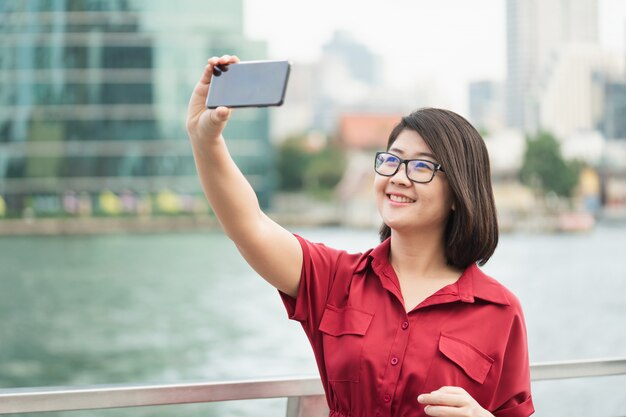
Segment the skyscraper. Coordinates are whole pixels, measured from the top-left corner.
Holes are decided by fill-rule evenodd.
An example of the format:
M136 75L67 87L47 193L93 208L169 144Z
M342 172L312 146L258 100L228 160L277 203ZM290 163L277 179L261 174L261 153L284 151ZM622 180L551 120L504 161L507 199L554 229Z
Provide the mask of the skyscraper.
M527 131L535 131L539 126L539 96L542 85L545 81L558 51L561 47L575 43L597 43L598 38L597 29L598 11L597 0L507 0L507 121L509 125Z
M337 128L338 124L338 114L345 111L352 111L366 107L366 103L372 95L374 87L380 83L381 77L376 66L370 64L378 60L375 54L345 31L336 31L333 36L323 47L322 63L317 72L315 105L313 125L318 129L329 132Z
M555 56L554 64L550 68L549 74L539 93L540 112L539 117L542 129L549 131L564 140L581 132L598 129L605 110L605 95L610 94L609 90L604 89L601 81L607 79L619 79L623 71L620 57L602 50L598 45L573 44L566 47L562 47Z
M605 96L605 106L603 118L601 122L601 129L605 137L609 139L613 139L626 140L626 82L622 81L615 81L603 80L603 85Z
M372 63L376 58L374 54L363 44L354 39L350 33L345 31L335 31L331 40L323 46L323 53L325 58L331 58L340 60L346 66L350 76L368 85L373 86L380 82L381 77L380 70Z
M6 199L9 212L18 215L27 206L43 214L57 211L66 193L81 194L91 199L96 212L100 210L98 196L103 192L149 196L164 190L191 196L201 192L184 126L188 98L209 56L233 53L249 59L263 59L266 55L266 43L247 40L243 35L243 0L226 1L162 0L41 0L37 1L3 0L0 4L0 172L0 194ZM262 203L266 204L273 186L271 171L272 154L269 139L268 113L266 108L236 111L227 132L234 156L257 190Z
M503 116L503 103L502 84L491 81L484 80L469 83L469 118L473 125L478 129L492 133L504 127Z

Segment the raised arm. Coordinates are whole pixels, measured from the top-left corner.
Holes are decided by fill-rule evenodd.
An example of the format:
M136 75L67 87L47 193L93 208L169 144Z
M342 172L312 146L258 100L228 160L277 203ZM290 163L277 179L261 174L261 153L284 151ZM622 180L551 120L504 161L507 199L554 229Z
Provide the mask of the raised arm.
M224 231L235 244L248 263L265 279L276 288L293 297L297 294L302 263L302 250L296 237L276 223L261 211L256 194L231 157L222 134L231 113L230 109L221 106L214 110L206 109L205 104L214 66L232 64L239 61L238 57L225 55L220 58L214 57L210 59L193 91L188 107L187 122L187 129L193 151L195 163L204 192Z

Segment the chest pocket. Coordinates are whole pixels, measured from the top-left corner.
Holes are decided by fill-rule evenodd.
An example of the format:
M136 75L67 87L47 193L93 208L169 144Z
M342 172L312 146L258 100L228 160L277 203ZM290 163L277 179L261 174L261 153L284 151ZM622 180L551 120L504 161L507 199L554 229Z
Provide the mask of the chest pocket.
M483 384L492 366L494 360L490 357L465 341L443 334L441 334L438 347L439 351L449 360L455 364L470 378L479 384Z
M322 337L324 352L324 358L326 371L329 381L345 381L358 382L362 360L362 353L365 336L372 320L373 314L348 306L340 308L327 304L319 326Z

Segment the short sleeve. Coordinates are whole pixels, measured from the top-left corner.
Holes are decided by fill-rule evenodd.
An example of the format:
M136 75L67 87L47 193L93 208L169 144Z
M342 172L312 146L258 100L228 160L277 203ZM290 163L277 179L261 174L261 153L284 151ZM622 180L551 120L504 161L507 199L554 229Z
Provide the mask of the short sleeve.
M299 289L296 298L291 297L283 292L279 292L290 319L301 322L307 332L314 330L321 319L335 275L338 265L346 252L330 248L320 243L313 243L295 234L302 248L303 258Z
M494 398L494 404L498 404L497 409L492 412L495 417L527 417L534 413L534 408L530 388L530 373L528 353L526 329L521 309L520 307L513 320L505 353L504 354L502 371L499 382Z

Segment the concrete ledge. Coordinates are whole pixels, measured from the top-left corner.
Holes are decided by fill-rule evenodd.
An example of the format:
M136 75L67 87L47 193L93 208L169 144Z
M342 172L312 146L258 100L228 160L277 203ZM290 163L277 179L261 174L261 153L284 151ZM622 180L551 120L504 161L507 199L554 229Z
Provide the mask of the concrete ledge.
M0 235L86 235L90 234L156 232L212 230L219 226L216 220L208 216L182 216L180 217L146 217L110 218L76 218L54 219L10 219L0 220Z

